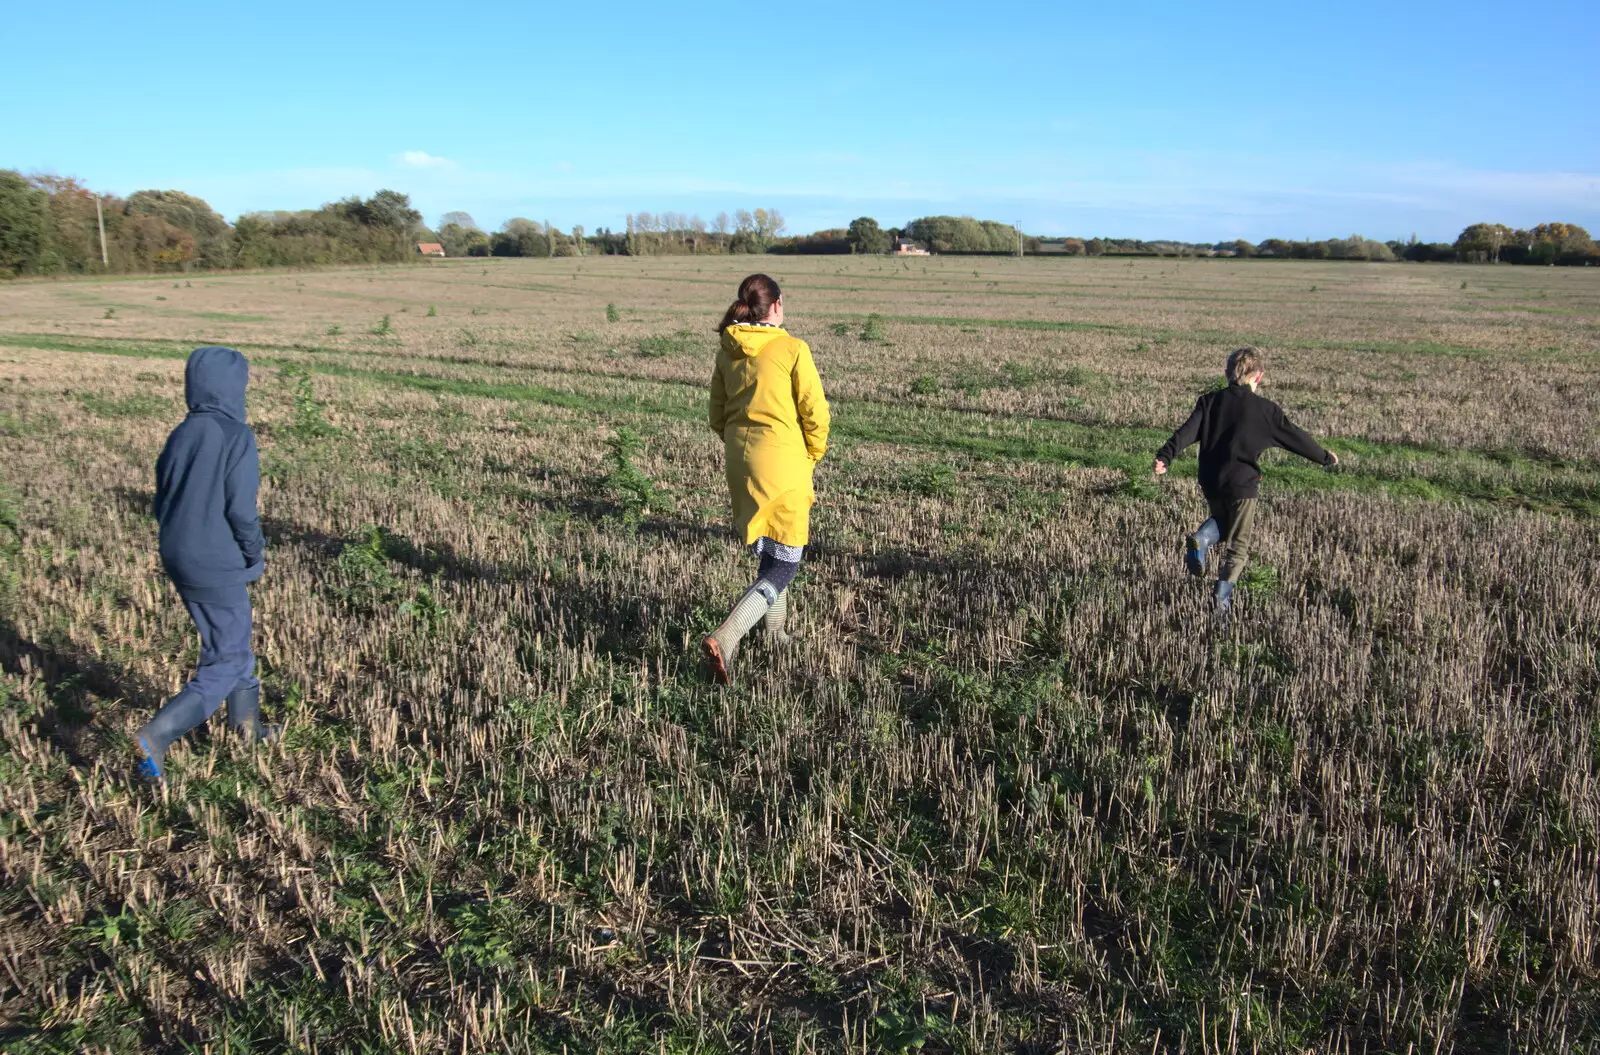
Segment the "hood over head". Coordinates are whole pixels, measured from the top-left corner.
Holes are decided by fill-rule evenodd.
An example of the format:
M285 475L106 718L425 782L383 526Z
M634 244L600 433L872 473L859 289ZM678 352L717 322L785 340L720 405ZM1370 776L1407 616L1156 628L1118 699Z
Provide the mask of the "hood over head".
M753 324L736 324L728 327L723 331L722 344L733 358L752 358L758 356L765 347L774 340L788 336L787 332L781 327L769 325Z
M246 421L245 395L248 382L248 361L239 351L228 347L208 346L193 350L187 361L185 377L187 406L191 413L219 413L242 423Z

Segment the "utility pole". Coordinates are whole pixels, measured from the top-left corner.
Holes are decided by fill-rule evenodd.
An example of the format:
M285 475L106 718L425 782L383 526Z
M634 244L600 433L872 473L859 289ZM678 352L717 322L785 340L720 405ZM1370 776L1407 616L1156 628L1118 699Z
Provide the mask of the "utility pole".
M96 194L97 219L103 267L109 268L108 262L101 196Z

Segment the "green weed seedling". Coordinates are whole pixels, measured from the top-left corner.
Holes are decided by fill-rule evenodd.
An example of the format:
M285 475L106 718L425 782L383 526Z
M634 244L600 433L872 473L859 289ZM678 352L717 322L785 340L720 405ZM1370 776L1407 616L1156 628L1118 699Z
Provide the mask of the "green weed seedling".
M605 307L605 317L607 323L615 323L619 322L621 317L619 312L614 303L608 303Z
M443 620L445 611L435 598L432 589L428 586L418 586L411 599L401 603L398 608L399 614L416 619L430 631L436 629Z
M376 336L388 336L393 334L391 315L385 314L377 325L368 332Z
M830 324L829 329L832 334L837 337L846 337L850 334L851 326L848 322L840 322Z
M1163 493L1159 484L1145 475L1134 473L1126 473L1125 478L1110 489L1110 493L1118 498L1139 501L1148 501L1161 499Z
M341 431L324 418L324 405L316 398L311 375L296 369L287 367L281 372L285 380L295 380L293 420L287 431L298 440L311 440L336 435Z
M328 327L325 332L325 336L338 336L342 334L342 327L336 324Z
M7 488L0 484L0 566L11 567L22 551L22 535L15 497Z
M389 567L390 556L388 550L389 531L379 526L368 525L357 540L345 544L336 561L337 583L332 590L335 596L357 609L371 609L391 600L400 583Z
M868 315L858 336L861 341L880 342L887 340L887 334L886 325L882 316L875 313Z
M510 899L499 898L486 902L474 902L449 910L448 918L456 930L456 936L446 949L446 957L457 964L481 970L497 970L512 967L523 924L523 915Z
M152 929L152 921L130 908L125 908L114 915L106 911L78 927L78 933L90 946L108 953L120 947L143 948L146 939Z
M609 452L610 467L604 482L610 497L622 507L625 520L635 521L660 500L653 481L635 463L634 459L642 453L643 441L639 434L631 428L623 426L606 442Z
M927 463L905 470L898 481L900 490L923 497L945 497L954 493L956 480L955 472L950 466L940 463Z
M1258 563L1247 567L1240 579L1240 586L1254 597L1266 597L1278 592L1281 587L1280 573L1276 567L1270 564Z
M928 1039L925 1017L922 1013L890 1010L876 1015L872 1021L873 1039L878 1050L889 1052L922 1051Z
M433 318L439 316L435 305L430 303L425 317Z

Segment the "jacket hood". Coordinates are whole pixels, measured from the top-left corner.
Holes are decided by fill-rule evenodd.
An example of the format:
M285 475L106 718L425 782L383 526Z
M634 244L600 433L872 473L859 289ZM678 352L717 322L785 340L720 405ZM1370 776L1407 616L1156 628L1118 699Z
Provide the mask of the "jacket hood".
M193 350L187 361L185 378L187 407L191 413L218 413L242 423L246 421L245 395L248 382L248 361L239 351L227 347L209 346Z
M789 336L781 326L736 324L725 328L722 337L723 346L733 358L752 358L758 356L766 346L776 339Z

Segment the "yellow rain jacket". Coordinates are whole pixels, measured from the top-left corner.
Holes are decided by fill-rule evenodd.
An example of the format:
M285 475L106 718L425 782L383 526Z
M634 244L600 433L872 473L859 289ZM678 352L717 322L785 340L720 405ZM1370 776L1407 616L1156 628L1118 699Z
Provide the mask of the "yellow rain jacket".
M831 415L809 346L777 326L731 325L724 332L710 389L709 426L724 440L727 476L736 528L750 545L763 535L783 545L804 546L809 540L809 510L814 501L811 472L826 451Z

